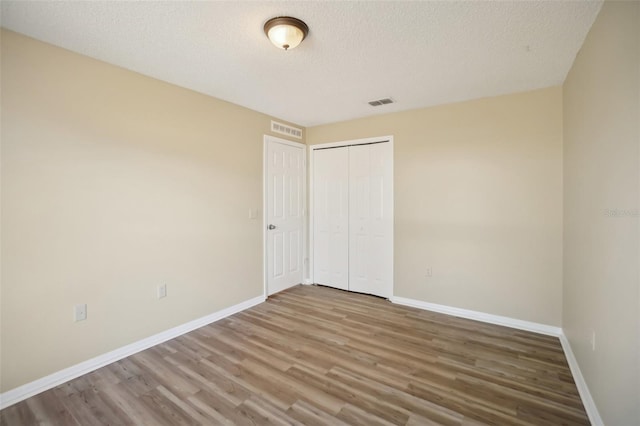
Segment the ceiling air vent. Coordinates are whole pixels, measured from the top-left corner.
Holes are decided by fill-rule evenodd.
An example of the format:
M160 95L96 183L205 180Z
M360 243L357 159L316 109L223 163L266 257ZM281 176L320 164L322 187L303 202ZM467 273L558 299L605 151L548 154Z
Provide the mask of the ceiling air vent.
M275 121L271 121L271 131L293 137L298 139L302 139L302 129L283 124Z
M374 106L374 107L383 105L390 104L396 102L391 98L384 98L378 100L368 101L369 105Z

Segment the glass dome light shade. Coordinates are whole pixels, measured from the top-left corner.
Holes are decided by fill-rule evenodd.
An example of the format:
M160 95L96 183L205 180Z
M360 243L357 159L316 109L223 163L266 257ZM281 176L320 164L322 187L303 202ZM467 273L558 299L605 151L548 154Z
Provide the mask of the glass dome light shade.
M304 22L295 18L287 17L278 17L270 20L265 24L264 29L267 36L276 47L286 50L294 48L302 42L308 33L308 27Z

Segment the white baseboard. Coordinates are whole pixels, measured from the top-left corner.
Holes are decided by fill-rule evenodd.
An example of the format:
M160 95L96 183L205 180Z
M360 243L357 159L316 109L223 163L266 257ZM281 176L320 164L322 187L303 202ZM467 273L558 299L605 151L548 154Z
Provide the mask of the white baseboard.
M304 279L302 283L304 285L312 285L313 283L311 279L307 278L308 279Z
M162 332L75 365L0 394L0 410L73 379L148 348L161 343L249 308L265 301L265 296L261 295L243 302Z
M0 410L73 379L148 348L229 316L266 301L262 295L240 303L133 343L70 367L0 394ZM599 426L604 425L573 353L569 342L561 328L537 323L474 311L394 296L390 299L393 303L503 326L559 337L561 344L584 406L592 425ZM302 284L312 284L307 280Z
M558 337L562 335L562 328L533 322L532 322L501 316L470 310L442 305L411 299L393 296L390 300L394 303L417 308L446 314L454 316L513 328Z
M568 363L577 388L586 411L590 421L593 426L604 426L604 423L600 415L583 376L572 350L569 342L563 331L559 337Z
M602 420L582 374L569 342L561 328L552 326L495 315L469 310L430 303L417 300L399 297L392 297L391 302L408 306L488 323L495 324L557 337L559 338L577 388L590 421L593 426L603 426L604 424Z

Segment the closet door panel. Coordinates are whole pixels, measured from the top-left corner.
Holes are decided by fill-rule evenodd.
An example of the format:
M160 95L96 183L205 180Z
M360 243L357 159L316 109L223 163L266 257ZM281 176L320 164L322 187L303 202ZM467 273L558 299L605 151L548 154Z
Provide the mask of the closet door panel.
M350 248L349 252L350 266L349 290L387 297L391 297L391 291L393 255L392 176L392 146L388 142L378 144L350 146L349 164L350 170Z
M370 145L370 246L371 254L369 267L370 271L370 278L369 285L372 294L387 297L392 297L393 265L393 159L392 145L388 143Z
M313 229L314 245L314 283L321 284L347 290L349 285L349 239L348 234L349 230L348 217L349 213L348 182L349 154L347 148L334 148L336 149L315 150L314 155L314 225Z
M349 230L350 238L349 263L350 267L349 282L349 289L353 291L370 293L368 284L369 280L370 236L370 182L369 145L349 146L349 205L350 209L349 216Z

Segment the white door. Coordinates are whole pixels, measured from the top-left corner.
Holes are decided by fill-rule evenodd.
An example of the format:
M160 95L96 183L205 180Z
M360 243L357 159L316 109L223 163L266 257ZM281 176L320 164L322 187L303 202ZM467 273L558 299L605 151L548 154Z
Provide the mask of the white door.
M290 287L301 283L303 275L303 228L304 184L305 168L304 164L305 152L303 145L290 142L271 137L265 137L267 145L265 166L266 170L265 198L266 210L266 260L267 294L270 295Z
M375 144L349 146L349 219L349 290L376 295L388 298L392 296L393 252L393 210L392 179L393 173L392 164L392 143L377 143Z
M349 174L349 153L347 148L328 148L314 151L313 181L314 185L313 199L314 213L313 233L314 243L314 283L326 285L347 290L349 285L349 266L348 261L349 233Z

